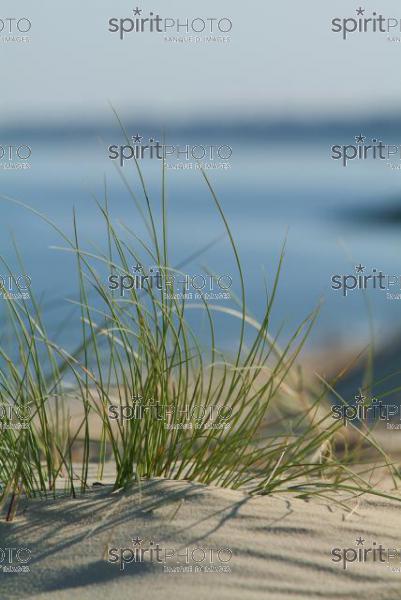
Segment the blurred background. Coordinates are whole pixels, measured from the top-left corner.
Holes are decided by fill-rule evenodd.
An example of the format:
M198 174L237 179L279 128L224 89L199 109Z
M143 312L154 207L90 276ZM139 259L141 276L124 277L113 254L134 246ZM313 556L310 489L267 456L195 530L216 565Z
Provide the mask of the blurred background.
M356 263L401 276L398 208L400 204L401 170L389 168L386 161L355 161L346 168L331 158L331 146L353 144L358 134L401 145L400 78L401 43L387 41L386 34L355 34L345 41L331 30L331 19L355 16L357 5L341 0L333 4L312 0L299 4L286 0L274 4L252 0L245 5L224 0L199 3L171 0L168 4L138 0L138 8L169 18L224 17L234 22L229 43L166 43L162 34L130 34L122 41L107 30L110 17L130 17L136 5L125 0L59 4L44 0L40 3L2 1L0 18L30 18L30 43L1 43L0 146L28 145L32 152L27 170L0 169L1 255L15 267L13 236L24 259L25 272L32 278L32 289L49 303L49 321L56 331L61 318L70 310L62 299L76 297L77 286L74 257L51 247L64 245L57 234L35 215L3 198L8 196L28 204L71 233L72 211L75 206L81 239L105 249L107 240L93 199L107 197L113 218L126 222L139 236L144 233L135 208L106 148L125 142L110 105L117 111L129 134L160 139L163 131L169 144L231 145L232 153L228 169L212 169L208 173L233 231L243 263L250 311L260 317L265 306L264 277L272 282L283 243L287 235L286 254L272 328L284 326L283 335L288 337L299 322L324 298L321 314L309 342L309 351L318 354L329 347L358 348L371 339L372 329L379 343L387 343L398 329L401 301L389 301L382 292L352 293L346 298L330 289L331 275L353 273ZM224 229L199 171L172 169L167 172L171 261L178 263L220 236ZM195 273L205 264L214 272L231 274L238 291L233 255L225 238L186 268ZM141 164L154 207L160 202L161 161L143 160ZM383 0L375 7L370 0L366 16L376 9L386 16L400 19L401 10L397 1ZM221 316L222 345L230 348L238 333L231 320ZM74 344L80 332L79 322L72 321L64 334L67 344ZM132 163L123 168L136 191L140 189Z

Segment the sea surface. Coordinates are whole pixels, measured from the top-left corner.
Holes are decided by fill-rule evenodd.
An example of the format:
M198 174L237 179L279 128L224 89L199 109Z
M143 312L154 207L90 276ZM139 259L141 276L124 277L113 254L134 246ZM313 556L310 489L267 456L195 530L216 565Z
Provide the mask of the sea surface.
M225 148L222 154L232 153L230 160L213 159L205 162L205 170L231 228L241 259L245 281L248 310L257 318L261 318L266 304L266 285L271 289L283 245L286 240L285 257L271 323L272 333L282 327L282 340L288 339L297 325L321 302L320 314L308 343L315 351L329 343L363 343L370 338L372 324L377 339L383 342L401 329L401 300L388 300L385 290L350 291L346 297L331 287L332 275L355 275L355 265L363 265L365 275L375 269L391 276L401 275L401 221L380 216L397 208L400 201L401 179L400 161L395 159L392 167L384 160L351 161L345 169L340 161L331 159L332 144L353 144L354 128L328 126L315 129L310 136L303 126L294 130L286 124L264 129L254 123L253 127L180 129L167 132L165 143L183 149L187 146ZM106 229L96 201L107 204L117 229L124 236L123 222L138 236L148 239L139 214L122 178L126 178L143 208L145 200L134 162L128 160L121 170L109 156L108 146L127 144L118 128L101 129L72 127L53 131L11 131L4 136L10 144L30 146L31 154L26 169L6 169L0 169L1 255L18 275L22 271L15 258L13 243L17 245L24 262L24 271L31 279L31 288L44 304L49 331L55 331L72 308L65 299L77 299L76 263L72 254L56 248L67 245L60 235L37 215L10 199L24 203L41 213L71 235L73 214L75 210L81 245L93 252L107 249ZM188 263L184 269L190 274L200 274L204 268L232 278L232 290L238 294L240 290L235 260L223 223L197 161L182 154L180 160L170 156L166 173L166 191L170 261L179 264L214 242L213 246ZM146 156L139 161L158 227L160 223L162 161ZM229 349L238 338L238 320L216 312L219 325L219 346ZM61 335L64 343L71 348L79 341L80 320L72 318ZM145 144L148 139L161 140L150 128L130 127L126 130L129 136L141 133ZM192 320L202 331L204 320L198 316ZM234 306L234 301L217 300L220 306ZM98 267L106 283L108 275L100 263Z

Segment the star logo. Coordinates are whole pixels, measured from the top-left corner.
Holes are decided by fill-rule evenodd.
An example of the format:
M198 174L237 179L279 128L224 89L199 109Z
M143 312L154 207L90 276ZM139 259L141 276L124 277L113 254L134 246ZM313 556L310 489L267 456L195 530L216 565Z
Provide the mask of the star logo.
M355 136L356 143L359 144L363 144L366 138L366 137L361 134L358 135L360 136Z
M132 539L132 542L134 546L140 546L143 540L144 539L140 539L137 535L137 537Z
M359 7L356 11L357 15L359 16L363 16L365 11L366 10L361 7Z
M364 545L365 539L362 539L361 536L360 537L356 539L356 545L359 546Z
M140 16L142 12L142 10L137 7L135 7L137 8L133 10L134 17L135 16Z
M359 394L355 396L355 399L358 405L363 404L366 398L362 394L360 390L359 393Z
M135 143L139 143L140 145L143 136L141 136L138 134L134 135L136 136L132 136L132 138L134 142Z
M355 266L355 271L358 273L363 273L366 267L361 265L360 263L359 265Z
M133 271L136 272L141 272L142 270L142 266L140 264L136 264L133 268Z

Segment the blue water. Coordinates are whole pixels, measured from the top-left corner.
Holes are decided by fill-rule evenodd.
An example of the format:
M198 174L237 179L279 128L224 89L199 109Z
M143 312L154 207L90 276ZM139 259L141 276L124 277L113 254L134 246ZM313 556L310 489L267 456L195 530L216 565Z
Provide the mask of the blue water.
M354 272L354 265L361 262L369 272L374 267L390 274L401 273L400 247L401 243L398 227L357 219L366 209L397 204L401 183L401 171L390 170L382 161L354 164L345 169L337 162L330 159L330 145L338 140L323 135L306 144L302 139L265 139L242 135L238 138L213 140L208 143L229 143L234 148L229 170L209 170L209 175L231 227L243 263L249 308L256 317L261 318L265 304L264 278L272 282L283 242L287 236L286 255L271 326L273 331L284 323L283 338L287 339L296 325L323 299L320 315L309 343L315 350L329 341L364 342L369 336L368 315L363 295L356 291L345 298L330 288L331 274ZM114 165L107 157L107 145L123 141L106 133L104 139L97 139L95 135L59 138L34 137L28 141L32 149L31 168L23 171L0 171L1 192L27 204L51 218L64 230L71 233L72 212L75 207L81 241L84 246L106 248L105 229L93 197L104 202L105 182L110 211L115 221L123 221L140 236L147 236L138 214ZM51 305L48 312L49 329L55 331L68 310L65 298L76 298L77 288L74 257L51 246L66 246L58 234L32 212L1 199L0 214L2 227L1 254L17 270L11 238L14 234L35 294ZM170 254L173 263L178 263L225 232L202 175L197 171L169 171L167 177ZM377 335L380 340L400 326L401 302L386 300L385 294L373 290L368 296ZM240 285L228 239L224 239L186 268L190 272L198 272L205 265L215 272L232 275L237 293ZM161 161L144 159L141 163L155 212L160 205ZM238 335L238 323L220 315L221 346L230 347ZM63 335L65 343L74 345L79 339L79 319L71 319ZM144 204L135 168L131 163L122 170Z

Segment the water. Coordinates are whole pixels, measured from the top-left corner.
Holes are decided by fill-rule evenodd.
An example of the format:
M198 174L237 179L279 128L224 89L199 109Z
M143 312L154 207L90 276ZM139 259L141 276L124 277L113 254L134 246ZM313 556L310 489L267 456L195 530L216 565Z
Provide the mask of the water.
M174 143L230 144L234 148L229 170L212 170L208 172L236 240L243 265L249 308L256 317L261 318L265 304L264 278L272 282L283 242L287 236L286 256L272 322L273 331L284 322L283 337L288 339L294 327L324 298L321 313L309 343L315 350L329 341L364 342L369 336L368 315L363 295L356 290L346 298L330 289L330 279L333 274L354 274L354 264L362 263L370 274L372 267L392 275L401 273L399 227L362 219L367 209L396 205L401 183L401 172L389 169L383 161L353 163L346 169L330 158L330 146L340 138L327 130L307 143L304 137L273 136L269 139L243 132L227 137L193 134L175 139ZM28 142L32 148L31 169L23 171L1 171L2 194L11 196L45 214L71 234L72 210L76 210L79 233L83 244L88 248L90 242L104 250L106 246L105 230L93 197L104 201L106 183L108 202L113 218L124 222L140 236L146 235L137 212L113 163L107 156L107 145L123 141L116 133L102 132L100 140L95 134L63 136L31 135ZM0 206L2 229L1 254L17 269L11 241L11 232L15 237L36 294L49 304L48 323L53 331L70 309L64 298L76 298L77 284L74 259L71 254L50 247L67 245L50 226L24 208L2 199ZM224 227L200 171L169 171L167 175L170 254L173 263L178 263L223 233ZM368 295L377 336L380 340L399 327L401 303L387 300L385 293L372 290ZM231 274L238 293L239 282L229 241L225 238L187 267L188 272L198 272L204 264L217 274ZM157 160L141 161L153 206L158 210L161 186L161 163ZM229 349L238 337L238 323L220 314L221 344ZM69 321L68 330L63 333L65 343L74 345L78 339L80 323L77 319ZM134 166L130 163L123 171L144 203Z

